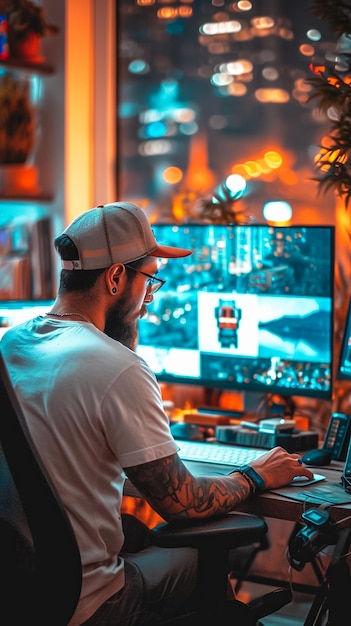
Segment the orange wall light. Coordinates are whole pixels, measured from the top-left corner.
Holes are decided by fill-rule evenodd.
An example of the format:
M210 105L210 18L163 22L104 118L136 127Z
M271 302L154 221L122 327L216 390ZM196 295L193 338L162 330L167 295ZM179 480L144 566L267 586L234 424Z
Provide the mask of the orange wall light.
M173 166L166 168L163 173L162 176L165 182L172 185L177 184L181 181L183 177L183 173L181 169L177 167Z

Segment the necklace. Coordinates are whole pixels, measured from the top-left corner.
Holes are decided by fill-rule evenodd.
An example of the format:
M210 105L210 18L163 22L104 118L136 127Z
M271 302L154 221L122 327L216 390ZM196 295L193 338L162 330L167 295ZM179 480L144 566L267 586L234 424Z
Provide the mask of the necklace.
M49 316L60 317L58 318L69 317L74 316L79 317L85 321L89 323L93 323L88 319L83 315L82 314L73 312L69 313L61 313L63 314L51 312L46 312L45 315Z

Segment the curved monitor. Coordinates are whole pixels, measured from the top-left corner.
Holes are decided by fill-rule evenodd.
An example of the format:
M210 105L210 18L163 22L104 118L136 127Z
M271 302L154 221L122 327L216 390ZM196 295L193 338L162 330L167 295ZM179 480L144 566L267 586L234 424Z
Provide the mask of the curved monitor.
M139 354L145 358L160 382L191 384L214 388L330 398L332 394L334 246L334 226L296 226L274 227L267 225L219 225L190 223L181 225L167 224L152 225L159 244L192 248L193 255L180 259L161 259L159 274L166 282L147 309L147 315L139 321Z
M335 377L340 380L346 380L351 381L351 299L348 306L348 310L345 322L344 329L337 372Z

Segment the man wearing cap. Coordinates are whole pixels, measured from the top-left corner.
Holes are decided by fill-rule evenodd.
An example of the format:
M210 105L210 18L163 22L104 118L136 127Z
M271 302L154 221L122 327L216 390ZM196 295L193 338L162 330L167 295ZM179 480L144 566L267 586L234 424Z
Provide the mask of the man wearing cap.
M157 274L157 258L174 258L192 254L189 250L158 245L144 212L132 204L119 202L94 208L78 216L54 242L63 263L58 294L51 311L5 332L1 344L1 349L24 411L28 426L44 463L60 495L72 523L80 549L83 571L83 582L80 601L68 626L128 626L163 623L170 618L184 615L191 609L197 569L196 552L189 548L165 549L150 546L133 555L122 553L124 538L120 511L126 475L158 514L165 519L204 517L228 512L259 490L284 486L299 474L312 479L311 471L297 463L299 456L278 448L269 451L242 471L236 471L226 476L192 476L177 455L177 445L172 436L157 382L148 365L134 351L137 339L137 323L163 282Z

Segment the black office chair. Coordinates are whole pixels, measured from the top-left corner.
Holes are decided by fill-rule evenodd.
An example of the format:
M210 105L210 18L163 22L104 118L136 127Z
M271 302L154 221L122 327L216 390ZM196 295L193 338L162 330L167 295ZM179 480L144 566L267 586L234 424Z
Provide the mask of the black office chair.
M70 522L53 485L42 463L26 426L20 406L9 378L3 358L0 353L0 561L0 622L10 626L21 626L28 623L37 626L66 626L77 605L81 589L82 574L79 550Z
M240 547L262 542L268 530L266 523L262 518L251 514L233 512L233 513L209 519L183 520L159 524L150 531L152 543L161 547L192 547L198 549L197 615L201 624L210 624L217 623L221 625L256 626L261 618L277 611L292 600L291 590L289 586L277 588L246 603L241 602L228 595L229 576L231 569L230 552Z

